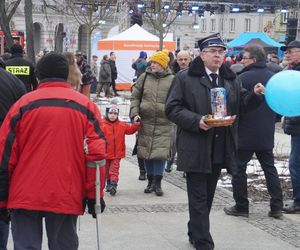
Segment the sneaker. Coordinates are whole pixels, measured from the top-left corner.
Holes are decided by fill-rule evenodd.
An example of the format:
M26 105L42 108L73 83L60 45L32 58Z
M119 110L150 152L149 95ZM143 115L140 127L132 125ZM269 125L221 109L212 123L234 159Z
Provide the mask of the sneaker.
M172 171L172 168L165 168L165 171L169 173Z
M272 211L272 210L268 212L268 216L271 217L275 218L276 219L282 219L283 215L282 211L278 210L280 211Z
M286 213L289 214L299 214L300 212L300 206L295 204L296 203L291 203L293 204L285 204L285 205L282 210Z
M249 212L247 211L238 211L236 208L236 206L231 206L233 207L226 207L225 206L224 211L227 215L236 216L249 217Z

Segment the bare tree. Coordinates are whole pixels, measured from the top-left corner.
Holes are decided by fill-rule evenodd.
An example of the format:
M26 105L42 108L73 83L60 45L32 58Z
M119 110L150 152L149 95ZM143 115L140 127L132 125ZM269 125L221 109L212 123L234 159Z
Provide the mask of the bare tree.
M155 0L150 2L150 6L146 5L142 8L140 8L140 11L143 15L145 19L154 29L156 31L159 38L159 47L161 51L163 48L163 41L167 34L171 26L174 22L178 16L182 15L182 11L184 6L189 0L184 0L180 1L176 0L170 0L166 2L162 0Z
M31 62L35 62L34 40L34 33L32 11L32 0L25 0L24 9L25 16L26 32L26 44L27 56L33 61Z
M71 11L74 17L80 25L84 25L87 29L88 33L88 39L87 43L88 51L87 49L88 57L88 61L90 61L91 55L91 36L93 31L98 27L99 27L100 23L108 19L108 17L112 15L112 11L114 11L114 1L108 0L97 1L93 0L86 0L82 1L74 0L67 0L67 6Z
M9 25L12 18L12 17L16 11L21 1L22 0L10 1L9 3L5 0L0 0L0 26L6 38L7 42L7 46L10 47L13 45L13 39L11 35L10 29L10 25Z

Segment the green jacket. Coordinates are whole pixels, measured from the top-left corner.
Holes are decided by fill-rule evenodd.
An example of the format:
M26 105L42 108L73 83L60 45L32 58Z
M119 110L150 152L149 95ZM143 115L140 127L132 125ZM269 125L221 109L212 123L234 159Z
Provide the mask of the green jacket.
M172 126L170 121L166 118L165 111L165 105L167 94L172 82L173 78L172 72L168 69L158 74L151 72L151 68L147 68L146 72L139 77L135 85L131 96L130 117L133 118L138 115L141 117L141 125L138 136L138 145L137 147L138 157L145 159L165 160L169 159L171 152L171 138Z

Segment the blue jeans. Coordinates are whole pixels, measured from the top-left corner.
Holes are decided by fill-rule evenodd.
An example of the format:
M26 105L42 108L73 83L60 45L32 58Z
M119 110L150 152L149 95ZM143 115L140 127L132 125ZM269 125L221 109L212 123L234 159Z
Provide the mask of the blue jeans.
M294 203L299 206L300 206L300 136L291 135L291 150L289 162L289 169L291 177L293 191Z
M5 222L0 220L0 250L7 250L7 244L9 233L9 224L5 223Z
M145 160L145 165L146 171L148 175L159 176L163 176L164 169L165 163L167 161L163 160Z

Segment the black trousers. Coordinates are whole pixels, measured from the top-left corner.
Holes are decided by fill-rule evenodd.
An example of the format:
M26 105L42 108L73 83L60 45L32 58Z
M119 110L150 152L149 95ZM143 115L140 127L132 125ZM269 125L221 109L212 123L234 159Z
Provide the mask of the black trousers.
M32 211L20 209L16 209L11 212L11 219L12 233L14 244L14 250L41 250L42 243L43 227L43 218L45 218L45 222L48 240L48 248L51 250L77 250L79 245L78 238L76 230L77 215L59 214L50 212L42 211Z
M188 198L189 206L189 213L190 219L188 223L188 234L190 238L194 241L197 250L209 250L214 249L214 243L210 233L210 229L209 214L211 209L216 187L218 179L219 178L222 166L223 165L213 165L213 170L211 174L188 172L186 173L187 187Z
M270 195L271 196L270 205L272 211L277 211L282 210L283 205L282 196L282 191L277 170L274 165L274 156L272 150L260 151L249 151L239 150L238 152L237 171L232 177L233 194L236 205L237 210L242 211L249 212L249 204L247 192L247 173L246 175L247 164L251 159L254 153L255 153L258 160L261 166L265 176L267 188Z

